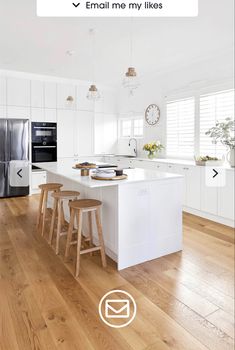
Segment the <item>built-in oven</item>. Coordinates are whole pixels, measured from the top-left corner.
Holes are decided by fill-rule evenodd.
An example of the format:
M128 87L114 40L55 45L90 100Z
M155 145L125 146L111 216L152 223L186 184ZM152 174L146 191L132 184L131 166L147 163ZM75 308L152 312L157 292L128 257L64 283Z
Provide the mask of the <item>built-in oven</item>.
M58 124L54 123L32 122L32 163L47 162L53 162L57 161L57 125Z

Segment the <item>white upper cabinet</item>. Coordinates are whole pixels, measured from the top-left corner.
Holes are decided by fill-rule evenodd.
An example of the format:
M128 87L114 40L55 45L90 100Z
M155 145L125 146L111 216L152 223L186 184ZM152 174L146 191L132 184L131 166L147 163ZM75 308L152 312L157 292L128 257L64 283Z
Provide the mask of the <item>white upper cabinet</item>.
M74 157L75 145L75 136L74 138L76 126L75 111L67 110L58 110L57 113L57 134L58 154L58 158Z
M45 122L57 122L57 113L56 109L52 109L46 108L44 111L44 118Z
M114 90L107 90L104 95L104 103L103 110L104 108L104 113L108 113L108 114L112 113L116 113L117 112L116 99L116 95Z
M95 154L98 154L105 153L104 150L104 135L103 118L103 114L101 113L95 113L94 132L94 150Z
M94 101L91 101L87 99L87 94L89 89L89 85L83 86L85 85L80 85L76 87L77 92L76 95L76 106L77 110L94 111Z
M94 114L93 112L83 111L77 111L76 114L76 128L74 137L75 141L75 155L81 156L94 154Z
M234 200L234 174L234 170L226 170L226 179L225 186L223 187L219 187L218 192L218 215L228 219L234 220L235 211Z
M43 108L44 106L44 82L35 80L31 81L31 106L34 107Z
M0 77L0 105L5 105L7 104L6 97L6 78L2 77Z
M103 153L114 153L117 142L117 120L116 115L100 113L95 113L95 132L94 130L95 136L94 134L95 140L95 152L96 154Z
M46 121L44 119L44 109L42 108L32 108L31 111L31 118L33 122L42 122Z
M114 153L117 145L117 120L116 115L110 114L104 114L103 117L103 128L104 148L104 152L107 153Z
M7 80L7 104L11 106L19 106L26 107L30 106L30 81L25 79L15 78L9 77Z
M44 87L44 93L45 99L44 104L45 102L45 108L56 108L57 104L57 92L56 83L52 82L45 82Z
M100 113L114 114L117 112L116 99L116 95L115 90L109 89L104 89L100 91L101 94L101 98L97 101L95 103L95 112Z
M94 106L95 112L98 113L104 113L104 95L102 91L101 92L101 96L99 100L95 101Z
M58 84L57 87L57 108L60 109L75 109L76 105L76 90L75 86L71 85L62 84ZM70 104L68 104L67 99L68 95L69 96L73 97L74 101Z
M8 106L7 109L7 118L16 119L29 119L31 118L31 114L30 107L11 106L10 106Z
M6 110L6 106L2 105L0 105L0 120L2 118L6 118L6 112L7 114Z

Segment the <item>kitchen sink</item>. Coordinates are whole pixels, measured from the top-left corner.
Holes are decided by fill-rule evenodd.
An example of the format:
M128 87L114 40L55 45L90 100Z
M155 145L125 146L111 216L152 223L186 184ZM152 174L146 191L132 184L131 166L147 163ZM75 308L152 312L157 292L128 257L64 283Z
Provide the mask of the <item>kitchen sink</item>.
M130 158L134 158L132 159L136 158L136 156L128 155L121 155L119 154L114 156L119 157Z

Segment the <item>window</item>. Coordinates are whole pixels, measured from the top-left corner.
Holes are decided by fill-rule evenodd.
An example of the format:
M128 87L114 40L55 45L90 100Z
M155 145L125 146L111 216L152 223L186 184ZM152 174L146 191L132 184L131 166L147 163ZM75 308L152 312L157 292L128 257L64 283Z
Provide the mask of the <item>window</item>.
M139 137L143 137L143 133L144 125L143 118L133 118L129 119L125 118L127 119L121 119L120 122L120 135L122 138Z
M221 144L222 143L213 144L211 138L204 134L207 130L215 125L216 121L223 121L226 117L234 118L234 90L225 90L227 91L222 91L211 94L203 95L200 96L200 155L210 155L220 157L222 157L227 151L226 147Z
M130 137L131 135L132 128L132 124L131 120L122 120L121 123L121 136L124 137Z
M144 136L143 135L143 119L135 119L134 122L134 127L133 125L134 129L133 136L138 137Z
M167 138L166 151L168 156L179 157L183 157L188 158L193 157L194 153L194 131L195 109L195 100L194 96L189 98L167 102L166 110L167 118Z

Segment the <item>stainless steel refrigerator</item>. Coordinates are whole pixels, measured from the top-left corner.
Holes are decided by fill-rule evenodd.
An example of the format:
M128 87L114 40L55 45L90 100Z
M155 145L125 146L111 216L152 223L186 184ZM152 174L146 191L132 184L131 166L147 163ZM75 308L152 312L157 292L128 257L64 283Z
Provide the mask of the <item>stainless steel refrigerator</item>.
M26 119L0 119L0 197L6 197L23 196L29 194L29 121Z

